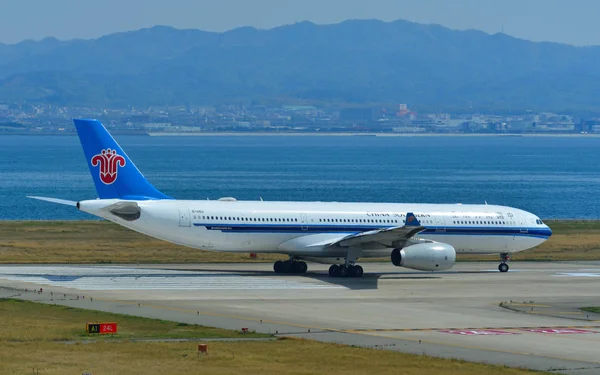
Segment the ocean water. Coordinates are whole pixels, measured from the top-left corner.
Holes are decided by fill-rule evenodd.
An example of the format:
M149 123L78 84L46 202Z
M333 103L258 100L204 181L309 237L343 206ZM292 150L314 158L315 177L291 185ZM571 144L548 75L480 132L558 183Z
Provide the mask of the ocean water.
M248 200L267 200L447 203L501 204L529 210L544 218L600 218L600 137L468 137L452 136L406 137L266 136L162 137L132 136L117 136L117 140L148 179L160 190L178 199L216 199L225 195ZM96 198L96 193L77 136L0 136L0 220L31 219L92 219L89 215L67 207L31 200L25 195L40 195L75 200Z

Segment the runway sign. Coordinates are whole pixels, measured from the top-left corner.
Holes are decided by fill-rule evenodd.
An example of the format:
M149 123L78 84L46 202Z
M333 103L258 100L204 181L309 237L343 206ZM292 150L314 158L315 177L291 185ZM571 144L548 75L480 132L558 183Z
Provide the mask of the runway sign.
M117 332L117 323L112 322L110 323L86 323L86 331L87 333L96 334L116 334Z
M499 330L441 330L438 332L440 332L459 335L469 335L467 336L476 335L507 335L518 334L514 332L503 331Z
M580 329L558 328L554 329L550 328L541 328L539 329L526 329L525 331L534 333L555 334L594 334L598 332L593 331Z

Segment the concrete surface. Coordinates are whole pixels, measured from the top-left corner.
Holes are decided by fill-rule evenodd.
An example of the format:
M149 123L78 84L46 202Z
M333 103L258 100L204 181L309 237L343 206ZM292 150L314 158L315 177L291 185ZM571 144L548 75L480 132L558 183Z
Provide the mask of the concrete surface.
M578 307L600 305L600 262L511 263L511 271L505 274L497 272L497 263L474 263L459 263L452 271L440 273L415 272L385 264L363 264L365 275L362 279L333 279L326 276L327 266L309 264L309 273L301 276L274 276L269 264L164 265L124 266L38 266L28 265L0 266L0 297L11 296L31 300L234 329L247 328L261 332L407 352L581 375L600 373L600 316L579 314Z

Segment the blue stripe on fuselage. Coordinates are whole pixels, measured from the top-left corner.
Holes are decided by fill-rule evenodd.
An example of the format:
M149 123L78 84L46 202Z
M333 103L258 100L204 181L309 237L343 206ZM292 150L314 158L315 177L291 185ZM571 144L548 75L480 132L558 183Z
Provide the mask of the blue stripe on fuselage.
M193 226L204 227L209 230L217 230L230 233L356 233L392 227L370 226L317 225L281 224L250 224L228 223L219 224L197 223ZM469 227L428 227L418 235L458 235L481 236L519 236L543 238L549 238L552 233L550 229L544 228L497 227Z

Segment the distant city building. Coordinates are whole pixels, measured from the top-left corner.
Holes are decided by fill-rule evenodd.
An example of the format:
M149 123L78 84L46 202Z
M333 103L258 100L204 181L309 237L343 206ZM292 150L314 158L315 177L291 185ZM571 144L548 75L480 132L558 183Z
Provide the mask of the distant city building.
M373 108L348 108L340 110L340 121L370 121L375 120L375 112Z

